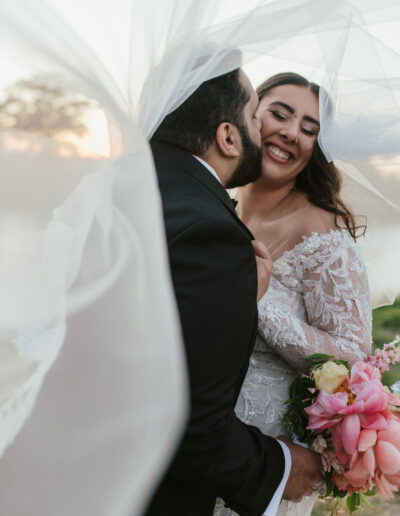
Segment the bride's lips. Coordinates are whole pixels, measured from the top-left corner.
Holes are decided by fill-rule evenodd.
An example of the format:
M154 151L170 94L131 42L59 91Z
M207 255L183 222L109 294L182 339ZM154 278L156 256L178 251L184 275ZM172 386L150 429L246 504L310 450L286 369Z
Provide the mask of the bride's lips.
M294 158L293 154L284 149L278 145L271 143L265 143L264 148L267 154L270 158L278 163L287 163L293 160Z

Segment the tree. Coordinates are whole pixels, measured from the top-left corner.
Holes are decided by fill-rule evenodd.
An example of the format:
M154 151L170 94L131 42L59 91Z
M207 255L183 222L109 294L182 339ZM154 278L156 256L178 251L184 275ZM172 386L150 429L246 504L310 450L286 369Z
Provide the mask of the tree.
M72 135L81 138L87 134L88 130L83 120L84 115L93 107L93 102L82 96L72 93L50 84L39 78L18 81L5 90L5 98L0 104L0 129L12 129L47 136L52 138L66 134Z

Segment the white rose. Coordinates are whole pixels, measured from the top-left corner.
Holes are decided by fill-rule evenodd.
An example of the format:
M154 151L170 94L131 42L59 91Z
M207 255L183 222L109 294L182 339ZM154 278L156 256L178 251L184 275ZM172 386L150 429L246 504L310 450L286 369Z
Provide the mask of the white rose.
M327 361L321 366L317 368L313 371L313 375L316 386L318 390L327 392L328 394L332 394L344 381L347 377L349 373L347 367L342 364L339 365L331 361Z

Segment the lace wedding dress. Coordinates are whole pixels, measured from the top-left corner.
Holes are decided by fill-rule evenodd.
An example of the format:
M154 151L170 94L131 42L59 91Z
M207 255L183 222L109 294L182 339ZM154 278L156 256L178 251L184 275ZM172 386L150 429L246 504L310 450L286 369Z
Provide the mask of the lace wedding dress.
M259 428L263 433L276 437L286 431L281 425L281 419L285 409L284 403L288 397L289 385L299 372L308 368L307 357L314 352L326 353L353 363L364 358L371 348L371 316L370 297L366 270L360 250L346 231L332 230L323 234L313 233L275 261L268 291L259 303L259 333L237 404L236 411L240 419ZM317 492L298 503L282 501L277 516L306 516L310 514L317 495ZM235 514L219 500L213 516L226 516Z

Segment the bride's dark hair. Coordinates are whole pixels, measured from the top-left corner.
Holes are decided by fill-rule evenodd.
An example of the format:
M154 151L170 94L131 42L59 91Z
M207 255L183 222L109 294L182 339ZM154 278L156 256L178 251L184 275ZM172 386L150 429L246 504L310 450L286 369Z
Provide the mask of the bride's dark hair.
M340 197L341 179L340 173L333 163L328 162L319 145L318 141L316 141L311 158L305 167L296 178L295 189L305 194L311 203L335 215L335 223L336 227L340 228L339 219L342 219L346 228L354 240L365 233L366 228L365 224L357 225L353 214ZM265 81L257 88L257 93L260 100L274 88L278 86L290 84L307 88L311 91L319 98L320 86L293 72L278 73Z

